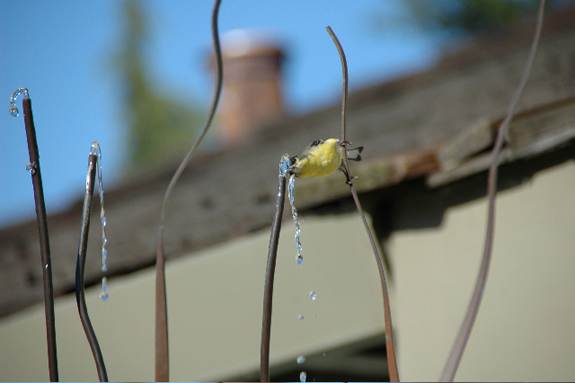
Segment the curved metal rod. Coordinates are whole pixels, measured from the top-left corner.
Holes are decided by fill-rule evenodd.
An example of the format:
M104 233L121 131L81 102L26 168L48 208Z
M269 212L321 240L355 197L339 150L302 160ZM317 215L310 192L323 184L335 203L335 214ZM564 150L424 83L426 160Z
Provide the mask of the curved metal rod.
M514 113L515 108L521 96L529 78L535 59L538 47L543 21L545 0L540 0L534 37L532 43L527 61L518 86L508 107L505 117L500 126L494 147L492 151L488 179L488 196L489 200L487 229L483 256L477 281L467 313L440 379L443 383L453 381L476 318L482 298L488 275L492 252L495 220L495 206L497 186L498 162L499 156L508 127Z
M265 277L263 307L260 358L260 376L261 382L269 382L270 378L269 367L269 358L273 292L273 287L278 245L285 200L286 178L288 176L289 156L284 154L280 162L280 172L278 176L278 187L270 237L268 254Z
M384 268L381 255L373 234L361 206L353 181L355 177L351 176L349 169L347 154L345 148L343 151L343 161L347 179L356 207L360 215L369 238L379 271L382 289L384 312L387 357L390 381L395 382L400 381L397 366L393 338L393 331L389 298ZM336 46L341 60L343 81L342 100L342 119L340 144L345 147L348 143L345 139L346 123L346 105L348 90L348 71L346 58L342 47L337 37L329 25L326 29Z
M89 317L85 300L84 285L84 277L85 263L91 214L95 180L96 166L98 159L97 154L91 153L89 156L89 160L86 184L86 189L83 208L82 218L82 222L76 267L75 286L75 291L77 306L84 331L91 348L96 365L100 381L107 382L108 378L101 350L94 331Z
M33 120L31 102L26 88L18 88L13 94L10 100L11 103L10 114L16 117L19 113L15 105L16 99L20 94L24 94L23 107L30 162L26 167L30 172L32 179L38 226L43 277L45 310L47 337L48 361L50 381L59 381L57 356L54 302L51 262L46 209L45 205L39 159L39 152L36 137L36 133Z
M218 16L221 0L215 0L212 12L211 25L213 47L215 58L215 80L213 96L207 119L203 128L196 140L185 156L172 178L168 186L164 197L160 220L158 239L158 245L156 261L156 324L155 377L156 381L169 381L169 361L168 338L167 309L165 275L165 255L163 243L163 234L169 200L172 192L179 178L189 162L200 143L206 134L211 124L216 111L222 88L223 69L218 30Z

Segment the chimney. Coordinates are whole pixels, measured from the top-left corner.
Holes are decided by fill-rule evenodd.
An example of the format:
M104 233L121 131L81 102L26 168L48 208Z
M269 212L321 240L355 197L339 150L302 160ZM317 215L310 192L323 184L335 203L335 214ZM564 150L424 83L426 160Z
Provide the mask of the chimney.
M276 42L270 38L270 32L251 30L232 30L222 35L222 56L224 71L222 95L216 117L216 128L214 132L219 145L226 147L248 140L254 132L281 119L284 114L281 84L281 68L283 52Z

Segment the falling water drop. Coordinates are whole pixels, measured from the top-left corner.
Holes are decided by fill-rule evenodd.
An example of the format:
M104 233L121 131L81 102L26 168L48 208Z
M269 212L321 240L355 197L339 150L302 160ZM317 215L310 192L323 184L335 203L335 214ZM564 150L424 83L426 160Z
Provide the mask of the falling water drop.
M104 201L104 196L102 176L102 157L100 145L97 141L93 141L91 148L91 153L98 156L97 164L98 162L98 183L100 202L100 214L102 230L102 271L105 272L107 271L107 248L106 221Z
M18 117L19 115L19 111L17 107L16 106L16 101L19 95L23 94L25 99L28 99L29 97L28 89L24 87L21 87L14 91L10 98L10 108L9 110L10 114L14 117Z
M310 297L312 301L315 301L317 297L316 298L316 293L314 291L310 291L309 294Z
M301 255L302 247L300 237L301 232L300 230L300 226L298 218L298 213L294 203L294 194L293 194L295 183L295 174L291 174L289 181L289 199L292 210L292 216L294 220L295 231L295 235L294 240L297 245L297 249L296 260L297 264L302 264L303 260L303 256Z
M33 176L36 172L36 164L34 163L28 163L25 167L27 171L31 173Z
M97 161L98 165L97 169L98 181L98 185L100 201L100 215L102 230L102 245L101 249L102 257L102 271L107 273L107 254L108 252L106 247L108 242L107 237L106 228L107 224L106 219L104 203L104 196L102 176L102 157L100 145L97 141L94 141L91 146L91 154L97 155ZM108 294L104 290L105 282L105 276L102 280L102 299L105 300L108 298Z
M306 382L307 376L306 372L304 371L303 370L300 374L300 382Z
M278 177L282 177L286 176L289 171L289 158L290 160L289 154L286 153L285 152L280 160Z
M102 272L107 272L107 250L106 248L103 252L102 257Z
M296 360L298 364L302 364L305 363L305 359L306 360L304 356L298 356Z
M304 320L304 316L300 314L298 317L299 322L300 321L303 321Z
M107 279L108 278L104 277L102 279L102 291L100 295L101 299L105 301L108 299L107 286Z

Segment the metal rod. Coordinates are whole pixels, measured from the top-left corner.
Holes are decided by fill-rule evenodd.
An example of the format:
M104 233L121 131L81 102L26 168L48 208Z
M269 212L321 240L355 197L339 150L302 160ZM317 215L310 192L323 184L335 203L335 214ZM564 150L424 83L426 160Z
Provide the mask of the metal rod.
M213 96L206 122L200 134L186 154L172 178L166 190L162 208L158 233L158 245L156 261L156 319L155 342L155 377L156 381L169 381L169 359L168 336L167 305L165 274L165 254L163 242L163 236L169 199L174 188L181 175L210 127L215 114L221 93L223 74L223 69L218 30L218 16L221 0L215 0L212 12L211 24L212 40L215 59L215 80Z
M369 238L375 257L379 272L382 290L384 309L385 332L386 346L386 353L388 364L388 369L391 382L400 382L394 346L393 330L389 296L384 268L382 258L370 227L362 208L355 188L352 182L350 185L350 190L359 213Z
M346 112L348 89L348 70L347 63L344 51L339 40L329 25L326 29L336 46L341 60L343 84L342 95L341 122L341 136L340 143L343 147L343 162L348 184L355 203L369 238L379 271L382 290L384 313L387 358L390 381L395 382L399 382L399 376L394 348L392 319L388 292L386 278L381 255L373 234L360 203L355 187L353 184L354 177L350 173L347 155L345 147L348 143L346 140Z
M492 252L495 220L495 206L497 186L498 159L509 124L514 114L515 108L521 96L529 78L536 57L543 21L545 0L540 0L534 36L527 61L518 86L508 107L505 117L500 126L492 154L488 177L488 194L489 202L485 246L479 273L474 291L465 317L441 377L439 381L446 382L453 381L475 321L481 302L488 275Z
M47 217L44 198L39 159L39 154L32 112L31 101L29 98L24 98L23 103L24 118L30 159L30 165L29 169L31 174L33 186L37 219L38 224L44 287L45 314L46 320L47 340L49 371L50 381L59 381L58 370L55 321L53 288Z
M267 382L270 380L269 365L270 342L272 310L273 288L278 245L285 200L286 178L286 174L278 176L278 187L274 213L272 221L272 228L270 237L264 287L263 311L262 322L260 357L260 374L261 382Z
M75 288L76 300L81 321L95 361L100 381L107 382L108 378L101 350L94 331L89 317L85 300L84 281L84 277L85 263L92 206L97 162L98 160L97 154L91 153L89 159L87 178L82 217L82 222L76 267L76 273Z

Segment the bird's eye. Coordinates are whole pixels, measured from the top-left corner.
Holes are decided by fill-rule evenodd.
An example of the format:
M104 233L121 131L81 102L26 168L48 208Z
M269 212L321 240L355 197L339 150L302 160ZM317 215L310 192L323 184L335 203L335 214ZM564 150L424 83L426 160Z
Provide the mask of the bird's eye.
M294 166L297 160L296 156L294 156L290 158L290 163L289 161L290 167Z
M319 139L314 141L309 145L313 147L313 146L317 146L323 142L325 141L321 139Z

